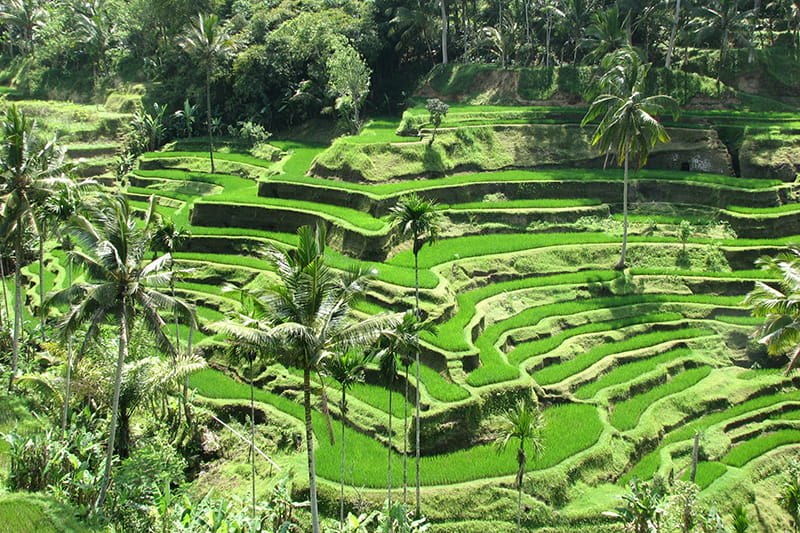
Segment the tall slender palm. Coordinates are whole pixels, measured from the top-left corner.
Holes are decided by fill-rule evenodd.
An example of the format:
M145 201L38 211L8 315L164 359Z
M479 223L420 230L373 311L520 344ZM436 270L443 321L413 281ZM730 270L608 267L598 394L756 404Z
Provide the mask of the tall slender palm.
M319 523L313 438L311 388L311 374L319 370L330 355L369 346L376 340L384 329L391 326L393 319L385 316L375 316L357 321L351 312L351 305L364 294L368 273L359 270L340 276L327 265L324 254L326 235L324 227L319 226L315 229L305 226L298 229L298 247L290 252L271 250L268 255L281 281L262 295L273 315L274 327L273 334L290 363L303 370L303 396L312 522L312 533L319 533Z
M245 357L249 364L248 374L250 391L250 424L251 428L250 443L251 478L251 503L252 519L256 520L256 475L255 458L256 450L254 388L254 360L272 361L275 352L274 348L275 340L272 333L273 325L270 311L265 303L259 296L257 292L240 291L240 308L227 320L212 324L211 328L220 331L232 339L233 349L236 355Z
M719 33L720 43L720 54L716 82L719 87L722 68L726 63L728 49L732 41L739 41L747 43L751 37L752 27L749 21L754 15L754 10L740 10L740 0L712 0L699 5L698 37L704 39L711 32Z
M33 55L36 30L46 23L49 17L48 11L40 0L6 0L0 7L0 21L10 28L14 38L18 40L18 46L24 55Z
M391 208L390 219L403 235L411 235L413 242L413 248L415 275L415 298L414 313L416 317L420 319L419 296L419 253L426 242L432 244L438 240L440 230L441 214L436 203L422 198L414 192L400 198L397 204ZM420 487L420 423L421 419L420 406L420 350L417 336L415 353L416 373L416 393L415 404L416 416L415 439L416 489L416 517L421 516Z
M388 394L388 414L389 418L387 432L387 508L392 509L392 495L393 483L392 464L393 448L392 444L393 436L393 390L396 385L398 377L398 357L391 345L382 347L376 356L378 363L380 377L382 382L386 385Z
M345 475L345 460L346 456L345 443L345 431L347 419L347 391L356 383L363 382L365 369L373 354L369 352L362 352L355 350L336 354L325 361L323 372L338 382L341 390L340 410L341 420L341 443L340 500L340 527L344 528L344 497Z
M762 282L755 282L755 287L746 297L745 304L752 307L751 314L756 317L763 317L764 321L753 334L759 342L766 345L770 354L774 355L789 353L789 362L786 369L787 374L800 363L800 299L800 246L791 244L788 250L773 257L761 257L756 263L762 269L778 277L777 288Z
M681 5L681 0L675 0L675 8L672 27L670 33L667 55L665 61L665 67L670 70L671 67L671 62L673 54L675 42L680 21Z
M71 187L62 189L55 195L51 197L45 202L44 210L47 214L47 218L54 224L54 228L60 238L60 246L63 252L67 253L67 267L68 289L73 283L73 259L69 254L74 248L74 243L68 233L68 223L70 219L78 214L83 205L83 198L84 188ZM66 430L67 422L69 418L69 406L71 394L71 383L73 359L73 340L70 336L67 340L67 351L66 372L64 386L64 399L62 413L62 437ZM40 274L43 270L42 256L40 251ZM41 292L41 300L44 304L44 296ZM40 275L40 285L44 284Z
M646 162L650 152L658 142L668 142L670 138L664 127L657 119L658 113L671 112L674 118L677 114L677 103L667 95L646 96L644 92L645 82L650 64L644 64L637 53L629 47L606 57L603 63L606 72L600 80L600 88L605 92L595 98L582 121L582 126L599 117L600 119L591 139L591 145L599 147L607 156L614 154L619 164L624 166L623 183L623 239L621 255L615 269L624 269L628 234L628 190L630 161L634 161L635 168L641 168Z
M234 48L234 43L222 29L219 19L216 15L199 13L196 22L192 24L183 36L180 42L183 49L197 58L205 70L205 80L207 123L211 172L215 171L213 154L214 150L212 127L211 104L211 95L210 91L211 77L215 61Z
M403 505L407 500L407 487L408 483L407 473L408 413L408 404L409 368L417 351L419 334L424 331L433 333L435 329L431 322L419 320L413 311L408 311L402 315L402 321L394 328L385 332L384 337L387 341L388 347L405 367L404 391L403 434Z
M187 305L158 290L169 285L171 274L169 267L172 257L165 254L148 263L144 262L149 243L154 202L151 198L143 225L139 225L126 198L120 195L110 197L89 216L75 216L71 232L81 249L73 252L74 261L84 267L90 281L77 284L57 294L53 300L75 302L62 320L61 329L63 336L71 336L82 324L88 324L88 329L79 353L83 352L88 341L96 336L102 323L113 317L119 328L118 355L115 367L111 413L105 466L99 494L95 504L97 510L103 505L108 487L111 467L113 459L119 412L122 371L128 355L130 331L135 317L142 317L145 325L152 333L157 345L166 352L174 354L175 349L165 331L165 323L161 316L162 311L177 310L189 323L194 321L194 311Z
M602 10L595 13L593 21L586 30L587 37L583 42L584 46L592 50L585 56L584 61L590 64L599 62L608 55L630 46L629 35L626 31L627 21L620 12L617 5L606 10Z
M511 441L517 441L517 459L518 469L515 482L518 490L517 513L517 532L521 532L522 490L523 480L526 468L529 450L531 451L534 457L540 456L543 451L542 431L544 427L544 422L540 412L530 401L519 400L514 407L503 413L502 418L501 440L497 441L497 453L503 452Z
M35 122L28 119L23 111L12 105L7 110L0 127L2 138L0 142L0 198L2 202L0 216L0 235L13 235L14 253L16 265L15 278L15 316L12 346L12 366L8 389L12 389L17 369L19 353L19 340L23 310L21 269L24 255L23 244L25 231L30 228L37 229L35 212L56 188L70 186L73 182L64 176L64 150L57 146L54 139L48 142L41 141L37 136Z

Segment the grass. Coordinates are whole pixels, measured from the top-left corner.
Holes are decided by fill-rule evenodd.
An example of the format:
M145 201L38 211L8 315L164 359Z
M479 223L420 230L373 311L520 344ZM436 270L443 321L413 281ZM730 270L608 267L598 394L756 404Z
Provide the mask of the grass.
M714 334L714 331L695 328L688 328L671 331L653 332L640 335L611 344L605 344L599 345L567 361L546 367L532 374L533 378L541 385L554 384L588 368L605 357L613 354L653 347L666 342L690 339Z
M476 314L476 304L493 296L514 291L538 287L609 281L619 276L616 272L604 271L585 271L585 272L526 278L512 281L494 283L478 289L460 293L456 295L457 312L450 320L438 326L436 335L432 335L423 333L422 338L428 342L437 346L443 350L451 352L469 351L472 347L466 337L465 328Z
M653 313L606 321L594 322L569 329L542 339L522 344L514 348L508 355L509 363L516 365L533 356L542 354L553 350L559 346L566 340L575 336L606 331L612 331L638 324L644 324L675 321L684 318L678 313Z
M663 364L691 355L693 352L688 349L675 349L663 353L656 356L620 365L610 372L593 380L575 391L575 396L580 399L588 399L592 398L601 390L616 385L628 382L650 372Z
M788 213L795 213L800 211L800 204L796 203L789 203L778 206L770 207L759 207L737 206L727 206L727 210L737 213L759 215L766 215Z
M429 395L436 400L441 402L448 403L460 401L470 397L469 392L460 386L444 379L438 372L424 365L420 365L420 379ZM416 363L413 363L409 368L410 376L415 376Z
M263 160L244 153L233 153L215 152L214 155L215 160L228 161L265 168L272 168L275 164L272 162ZM167 152L146 152L140 157L145 160L152 160L178 158L210 159L208 151L169 151Z
M490 210L513 209L560 209L601 205L602 201L595 199L531 199L527 200L513 200L493 202L475 202L452 205L442 205L442 209L457 210Z
M0 532L5 533L90 533L104 531L103 529L95 529L81 523L74 518L75 512L65 505L56 501L53 497L37 494L23 493L0 494Z
M659 453L662 448L671 444L692 439L695 433L704 431L709 428L726 420L733 419L746 413L771 406L785 401L800 400L800 391L794 390L777 394L760 396L728 407L724 410L706 414L700 418L682 425L678 428L666 434L660 443L659 447L645 455L634 467L631 471L620 479L620 483L626 483L634 474L641 479L649 479L657 470L660 463Z
M603 428L595 407L582 404L568 404L545 409L544 453L538 460L528 460L529 470L543 469L555 465L597 443ZM458 483L478 479L513 474L516 470L516 453L511 447L504 453L498 454L492 445L479 445L468 449L447 454L422 457L421 481L424 486ZM353 482L358 486L381 488L386 487L386 448L372 438L347 428L346 433L347 454L351 458L360 458ZM248 400L250 392L248 386L234 381L220 372L207 368L191 376L189 384L205 397L234 400ZM329 480L339 480L339 445L330 443L327 438L320 438L316 451L318 475ZM303 417L303 408L300 403L258 388L255 392L257 400L271 405L299 420ZM328 434L323 414L313 411L314 433L319 436ZM393 468L400 471L402 461L400 454L392 454ZM575 431L563 432L562 427L573 427ZM408 475L414 475L413 466Z
M699 461L697 464L695 483L699 486L700 490L704 490L710 486L715 480L724 475L727 470L727 466L726 465L716 461ZM691 472L687 469L681 477L681 481L690 481Z
M748 440L734 447L722 458L722 462L730 466L741 467L750 461L780 446L800 442L800 430L792 429L782 429L774 432L760 435L759 437Z
M647 392L637 395L615 404L610 418L611 424L621 431L632 429L636 426L642 413L655 402L670 395L683 391L696 384L710 373L711 368L706 366L690 369L675 376L664 384L651 388Z
M284 166L285 174L268 178L267 181L282 182L356 192L376 199L389 198L415 192L422 194L436 189L485 183L507 183L553 181L558 182L614 182L622 180L622 171L615 169L553 169L531 170L506 170L456 174L444 177L421 180L403 180L386 183L366 184L343 181L333 181L304 175L308 168L295 172L290 172ZM769 189L782 185L779 180L747 179L711 174L661 170L642 169L635 174L632 179L637 180L668 181L693 183L747 190L758 190Z

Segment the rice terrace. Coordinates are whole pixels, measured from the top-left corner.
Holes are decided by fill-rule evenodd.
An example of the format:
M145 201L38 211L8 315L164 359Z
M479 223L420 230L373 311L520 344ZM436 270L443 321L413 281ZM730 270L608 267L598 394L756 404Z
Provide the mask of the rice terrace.
M0 532L296 532L361 533L584 532L797 532L800 524L800 379L797 374L800 273L800 69L796 2L643 2L661 14L657 23L623 2L441 2L424 8L412 2L178 2L170 9L148 0L45 4L29 32L8 14L40 3L20 0L1 4L4 47L0 54L0 246L3 288L0 327ZM583 28L569 25L577 5L587 7ZM707 35L716 10L731 26ZM72 49L56 37L74 25Z

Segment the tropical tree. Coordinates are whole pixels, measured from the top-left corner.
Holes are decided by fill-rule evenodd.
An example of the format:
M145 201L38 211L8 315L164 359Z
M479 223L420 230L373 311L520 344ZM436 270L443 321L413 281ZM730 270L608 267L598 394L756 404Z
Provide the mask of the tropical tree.
M231 351L233 356L245 358L249 364L248 373L250 392L250 419L251 502L252 520L256 519L256 474L255 459L256 449L254 385L255 372L254 365L255 361L265 362L274 360L275 346L275 339L273 335L272 315L266 303L259 296L259 292L245 291L239 291L240 307L226 320L212 324L211 328L221 332L231 339ZM236 290L225 287L227 291Z
M498 454L506 450L510 442L517 441L517 461L518 469L515 481L518 490L517 509L517 532L521 532L522 496L522 484L530 451L534 458L539 457L543 451L542 431L544 427L544 422L541 414L533 403L529 400L519 400L513 407L503 413L500 439L496 443Z
M21 269L23 265L24 255L23 245L25 232L30 228L37 234L36 212L57 189L72 186L72 181L65 176L64 150L56 145L55 138L47 142L41 141L37 135L35 122L28 119L23 111L12 105L6 111L5 117L0 125L2 136L0 143L0 226L0 235L11 235L14 244L15 270L15 316L12 343L12 366L8 389L12 389L17 369L19 353L19 339L22 325L23 305Z
M670 69L678 27L679 27L681 10L681 0L675 0L675 8L672 27L670 33L667 55L665 61L665 68Z
M441 215L435 202L423 199L414 192L400 198L397 204L391 208L390 218L395 227L399 229L402 235L411 235L413 244L412 250L414 257L415 279L415 298L414 313L416 317L420 319L419 296L419 253L426 242L432 244L436 242L439 236ZM416 492L416 516L421 517L420 500L420 424L421 420L420 403L420 352L417 338L415 352L416 374L416 382L415 407L416 415L415 438Z
M427 99L426 105L426 109L429 113L430 121L433 126L433 132L429 144L432 145L434 141L436 133L444 118L447 114L449 110L449 105L436 98Z
M720 43L720 51L716 82L719 87L722 69L726 62L728 49L732 41L737 42L748 43L752 35L750 19L754 16L753 10L740 10L740 0L712 0L699 5L699 18L697 26L698 39L705 39L712 33L719 35Z
M351 111L353 117L349 119L351 133L356 134L360 129L362 120L360 114L360 110L369 91L371 71L361 54L350 44L342 44L335 48L333 54L329 57L326 65L329 79L328 84L329 92L337 98L336 108L346 114Z
M169 267L172 259L168 253L146 263L145 256L150 242L154 208L152 196L143 223L139 225L125 196L116 195L109 197L88 216L78 216L73 220L71 232L81 249L71 253L75 261L84 267L88 280L61 291L54 297L54 301L74 302L62 320L60 329L63 336L69 338L81 325L88 324L88 329L79 352L83 353L89 341L97 335L101 324L113 317L118 327L118 355L115 367L105 467L95 509L102 507L107 492L115 448L124 362L128 359L130 334L135 318L140 317L153 336L156 345L166 353L175 354L175 349L165 331L165 323L161 316L162 311L178 312L187 322L194 323L194 309L158 290L169 285L172 274Z
M619 50L630 48L630 37L626 29L627 21L620 13L618 7L614 6L606 10L596 12L593 21L586 30L587 37L582 42L583 46L590 49L590 51L583 60L589 64L601 61L607 56Z
M660 479L656 477L649 482L644 482L635 477L629 482L629 492L620 497L622 503L615 511L603 512L604 515L621 520L625 524L626 530L635 533L649 533L653 531L658 531L665 511L664 506L666 494L665 488Z
M800 247L796 245L789 245L788 250L773 257L764 256L756 261L756 265L778 278L777 287L759 281L755 281L755 287L746 297L745 304L752 307L751 312L753 316L764 318L764 322L757 328L753 335L762 344L766 345L770 355L789 354L789 361L785 371L787 375L798 365L800 354L800 301L797 297L800 293Z
M180 42L183 49L198 59L205 71L205 81L207 124L211 173L215 172L213 155L214 149L212 127L211 96L210 86L212 73L215 61L234 48L234 44L221 27L219 19L216 15L199 13L195 23L191 24L189 28L183 36Z
M363 349L375 342L383 330L392 325L394 319L379 315L360 320L355 318L351 312L351 305L364 294L368 273L359 269L339 277L327 264L324 257L326 233L322 225L314 229L304 226L298 229L298 247L290 252L272 249L267 256L276 270L281 282L265 291L263 298L271 311L274 324L273 334L287 361L303 370L303 395L305 430L309 476L310 500L313 533L320 532L318 509L312 421L311 374L319 371L331 354L344 353L353 349Z
M325 361L323 370L325 374L331 377L339 383L341 392L340 408L341 424L341 443L340 500L340 526L344 528L344 497L345 475L345 460L346 456L345 443L345 431L347 419L347 391L356 383L363 382L365 369L372 357L372 353L351 350L347 352L335 354Z
M49 18L48 12L39 0L6 0L0 7L0 21L9 27L13 37L17 40L20 51L25 55L31 55L34 51L34 43L36 35L36 30L46 23Z
M94 79L107 75L107 66L106 55L112 35L114 25L107 5L105 0L89 0L77 2L76 9L76 29L79 39L86 44L89 52L94 58L92 66Z
M604 92L595 98L582 121L583 126L599 117L599 122L591 138L591 144L598 147L607 157L613 154L620 165L624 166L623 183L623 239L621 255L615 269L624 269L628 234L628 198L629 168L632 160L636 169L641 168L646 162L650 152L658 142L668 142L670 138L665 128L657 119L658 113L671 112L674 118L678 111L676 102L668 95L646 96L644 89L645 81L651 64L643 64L638 54L629 47L607 57L603 64L605 71L598 84Z

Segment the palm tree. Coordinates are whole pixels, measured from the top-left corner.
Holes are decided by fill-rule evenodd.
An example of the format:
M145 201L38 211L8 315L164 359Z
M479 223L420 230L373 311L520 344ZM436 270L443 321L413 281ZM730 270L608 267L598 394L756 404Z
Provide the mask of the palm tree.
M44 143L37 137L35 123L27 118L23 111L12 105L7 109L5 117L0 125L3 137L0 146L0 197L2 204L0 215L0 235L12 235L15 260L15 316L12 346L12 366L8 389L12 390L17 369L19 353L19 339L23 309L21 270L24 256L23 245L25 231L30 228L37 230L35 212L58 187L69 187L73 182L64 176L64 150L55 145L55 139Z
M252 520L256 519L256 477L255 458L256 450L254 390L254 361L258 359L271 361L273 359L275 342L272 332L273 327L271 313L267 305L259 296L258 292L240 291L240 309L233 314L230 319L212 324L210 327L223 333L232 340L232 350L235 355L245 357L249 364L248 374L250 390L250 406L251 424L250 447L251 473L251 492ZM235 290L230 287L223 290Z
M340 412L341 418L341 461L340 484L340 527L344 528L344 496L345 474L345 430L347 418L347 391L356 383L363 382L366 366L371 360L372 353L353 350L347 352L336 354L325 361L323 370L325 374L331 377L339 383L341 390Z
M412 235L415 275L415 298L414 313L416 317L420 319L419 296L419 253L426 242L432 244L438 240L440 229L441 214L436 203L422 198L414 192L400 198L397 204L391 208L390 218L395 227L400 229L402 235ZM420 505L420 422L421 418L420 407L420 363L418 337L417 337L415 353L416 373L416 396L415 400L416 418L415 440L416 482L416 516L420 518L421 512Z
M534 457L539 457L543 451L542 431L544 426L544 422L541 413L528 400L519 400L514 407L503 413L502 418L503 427L501 437L496 446L498 453L505 451L509 443L513 440L517 441L517 459L518 469L515 482L518 490L517 513L517 533L521 532L522 490L523 478L525 473L529 450L531 451Z
M152 197L142 225L137 224L133 211L124 196L116 195L107 198L89 217L81 216L75 217L71 231L82 250L73 252L74 261L84 267L90 280L73 286L57 294L53 300L75 302L63 319L60 331L67 338L85 323L89 326L79 353L83 353L88 341L96 336L102 323L113 317L118 325L118 356L115 367L112 407L104 472L98 497L95 503L95 510L103 505L108 487L111 467L113 459L119 414L122 373L128 354L130 332L135 317L142 316L145 325L152 333L158 347L172 355L176 351L164 330L165 324L160 312L176 310L190 323L194 323L194 312L189 306L158 290L169 285L171 277L170 264L173 258L167 253L148 263L144 262L150 239L154 203Z
M623 18L616 5L606 10L595 13L593 21L586 30L587 37L584 41L584 45L592 48L583 60L587 63L591 64L602 60L608 55L630 46L629 36L625 29L627 25L627 19Z
M303 370L303 401L309 478L310 500L313 533L320 533L313 440L311 392L311 374L320 370L330 355L367 347L377 340L382 331L393 324L394 318L383 316L375 316L359 321L351 313L351 305L363 295L368 274L360 270L339 276L326 264L324 255L326 234L324 227L319 226L315 229L305 226L298 229L298 247L292 251L270 250L268 256L281 281L262 295L272 314L275 325L272 333L289 362Z
M667 95L646 96L643 90L650 65L642 63L638 54L629 47L609 56L602 62L606 72L600 80L600 86L605 92L594 99L581 124L585 125L596 118L601 117L591 139L591 144L599 147L607 156L614 154L619 164L624 166L623 183L623 239L621 255L615 269L624 269L628 234L628 197L629 167L632 158L637 169L645 164L650 152L658 142L668 142L670 138L664 127L657 119L657 114L667 111L672 113L673 117L677 115L677 103Z
M19 42L19 49L26 55L32 55L34 51L34 43L37 29L46 23L49 17L47 9L37 0L6 0L0 8L0 22L4 23L11 29L14 36Z
M800 354L800 306L797 298L800 293L800 247L791 244L787 251L773 257L763 257L755 262L762 269L778 277L778 289L757 280L754 288L746 297L745 304L752 306L752 316L764 318L764 321L753 334L759 342L766 345L770 354L774 355L789 353L789 362L785 371L787 375L798 365Z
M680 22L681 4L681 0L676 0L672 27L670 33L667 55L665 61L665 69L671 69L671 63L678 27Z
M234 48L234 43L221 28L219 19L216 15L199 13L195 24L191 24L189 28L182 38L181 43L182 48L196 57L205 69L205 79L207 123L211 172L215 172L213 155L214 149L212 127L210 84L213 67L216 60Z
M398 378L398 357L390 344L380 349L376 356L378 360L379 373L387 388L389 402L388 405L388 413L389 417L387 433L387 508L392 509L392 489L393 485L392 468L392 462L393 448L392 444L393 434L393 389Z
M719 87L722 68L727 58L727 51L731 41L740 40L747 43L751 36L751 25L749 20L754 14L753 10L739 11L740 0L712 0L702 4L698 7L700 15L698 35L702 40L710 32L716 32L720 34L720 54L716 80L717 87Z

